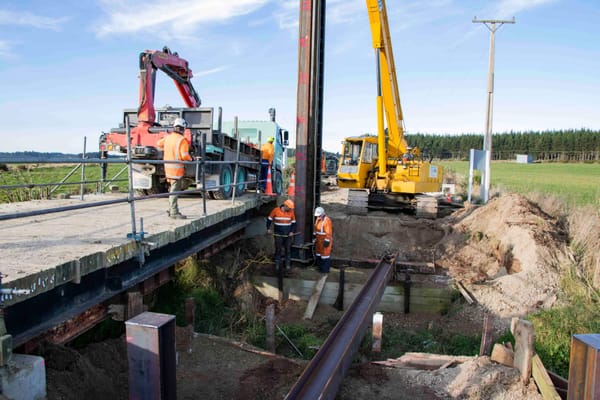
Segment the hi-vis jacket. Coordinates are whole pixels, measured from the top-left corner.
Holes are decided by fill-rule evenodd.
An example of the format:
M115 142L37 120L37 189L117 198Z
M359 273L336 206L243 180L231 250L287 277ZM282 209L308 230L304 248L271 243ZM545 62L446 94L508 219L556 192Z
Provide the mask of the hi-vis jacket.
M316 239L316 243L315 254L320 257L325 259L330 257L331 250L332 246L332 236L333 232L331 219L326 215L322 217L317 217L314 226L314 234Z
M157 144L159 148L164 146L164 151L163 160L168 161L192 161L191 157L189 153L189 146L188 142L183 135L175 132L173 132L160 139ZM166 177L169 182L180 179L184 174L186 165L177 163L165 163L164 167Z
M283 206L280 206L273 209L269 215L266 222L267 229L270 229L272 222L274 225L274 236L288 236L290 233L295 231L296 219L294 211L291 209L288 211L284 211Z
M270 163L268 164L273 164L275 152L273 143L267 142L268 143L264 143L261 147L261 159L266 160Z

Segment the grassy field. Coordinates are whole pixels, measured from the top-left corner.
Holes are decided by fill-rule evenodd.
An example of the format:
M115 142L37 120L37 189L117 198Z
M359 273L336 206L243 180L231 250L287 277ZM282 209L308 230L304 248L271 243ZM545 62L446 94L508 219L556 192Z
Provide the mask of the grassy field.
M5 169L0 169L0 186L46 184L56 184L64 180L66 184L54 189L54 185L48 186L33 186L17 189L0 189L0 202L12 202L43 198L47 198L51 190L53 196L61 193L80 194L81 168L74 164L49 165L45 164L34 164L32 165L10 165ZM103 186L98 182L93 181L100 181L100 165L85 164L85 178L86 182L85 187L86 193L99 192ZM121 191L126 191L128 187L126 168L116 179L118 180L110 185L118 185ZM108 168L107 179L113 179L125 166L121 164L109 164Z
M491 187L496 189L514 191L523 194L533 192L558 196L567 203L565 204L581 206L589 204L600 206L600 164L549 163L519 164L512 162L493 162L491 168ZM462 176L468 178L469 162L441 162L446 171L453 171Z

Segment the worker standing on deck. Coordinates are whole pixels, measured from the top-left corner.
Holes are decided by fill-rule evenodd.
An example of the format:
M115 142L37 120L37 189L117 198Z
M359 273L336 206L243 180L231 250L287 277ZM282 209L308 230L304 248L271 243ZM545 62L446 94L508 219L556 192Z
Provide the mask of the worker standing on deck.
M274 159L275 152L274 145L275 137L269 137L266 143L261 146L261 187L264 193L266 186L266 181L268 173L268 169L272 167Z
M325 210L321 207L316 207L314 215L316 217L314 225L314 233L313 231L315 246L316 265L321 273L328 273L330 269L330 257L332 246L332 239L333 231L331 218L326 215Z
M274 224L274 244L275 248L274 255L276 270L279 270L280 266L282 249L283 249L286 270L291 268L291 247L293 235L295 234L296 219L294 211L295 206L293 201L288 199L284 201L281 205L273 209L266 220L267 233L271 234L271 224Z
M192 161L191 157L189 153L189 145L187 140L185 139L184 134L187 124L183 118L176 118L173 125L174 131L159 140L157 144L159 148L164 148L163 161ZM169 193L177 192L182 190L182 180L185 170L185 165L178 163L165 163L164 166L166 178L170 185ZM184 219L187 217L181 214L178 207L178 195L169 195L169 209L167 212L170 218L177 219Z

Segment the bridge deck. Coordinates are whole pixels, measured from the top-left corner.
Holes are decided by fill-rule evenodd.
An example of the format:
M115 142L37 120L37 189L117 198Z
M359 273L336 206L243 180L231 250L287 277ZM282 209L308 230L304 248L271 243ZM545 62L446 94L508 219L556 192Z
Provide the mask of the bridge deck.
M127 202L109 205L0 221L0 273L4 274L3 283L4 288L29 289L33 292L28 296L18 296L4 295L4 304L8 305L49 290L102 268L107 268L138 256L140 252L140 245L126 236L132 232L130 206ZM247 194L234 201L207 200L207 215L203 216L202 197L179 197L180 211L189 218L185 220L174 220L167 217L168 200L164 198L135 201L136 231L140 233L140 219L143 220L144 241L149 249L159 248L201 231L205 228L258 207L264 199L254 195ZM5 204L0 204L0 215L124 198L125 194L104 194L100 195L86 195L83 201L78 198L57 200L44 200Z

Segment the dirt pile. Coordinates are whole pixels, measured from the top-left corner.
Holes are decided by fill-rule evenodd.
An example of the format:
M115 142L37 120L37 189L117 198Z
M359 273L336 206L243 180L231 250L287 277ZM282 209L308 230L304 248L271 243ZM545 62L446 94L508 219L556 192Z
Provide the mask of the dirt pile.
M46 360L47 399L52 400L85 399L89 400L104 399L126 399L128 395L128 369L125 339L112 339L97 343L93 343L79 350L64 346L48 345L41 349L40 354Z
M566 235L558 222L520 195L510 194L493 199L485 206L456 213L448 219L447 235L438 243L438 251L444 256L436 262L447 269L454 279L466 283L476 300L488 311L499 317L523 316L541 308L549 308L557 302L560 288L560 268L565 262Z
M452 278L465 284L485 310L501 318L525 315L538 309L552 307L557 301L560 288L560 269L567 261L566 250L567 238L565 230L557 220L542 211L539 207L518 194L507 194L490 200L488 204L459 210L447 217L435 220L416 219L402 214L369 213L368 217L345 214L343 205L346 195L344 189L325 191L321 199L334 223L334 246L331 256L344 259L363 258L377 258L386 252L397 252L399 260L433 262L447 271Z

